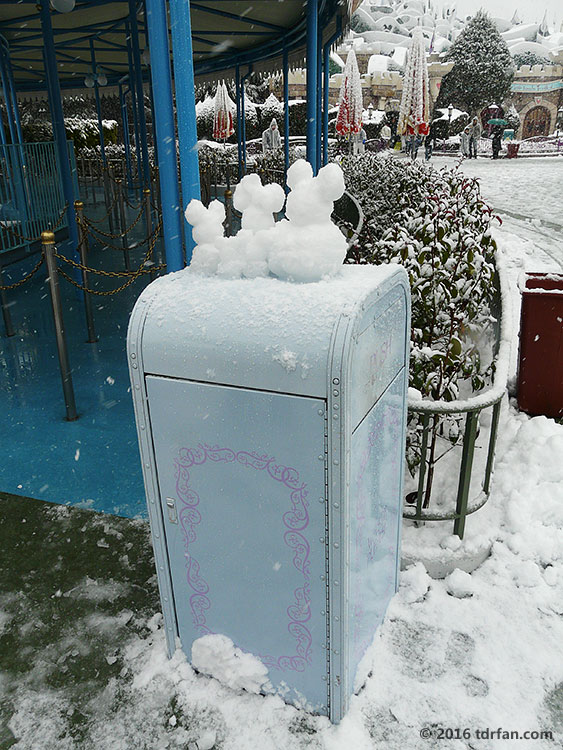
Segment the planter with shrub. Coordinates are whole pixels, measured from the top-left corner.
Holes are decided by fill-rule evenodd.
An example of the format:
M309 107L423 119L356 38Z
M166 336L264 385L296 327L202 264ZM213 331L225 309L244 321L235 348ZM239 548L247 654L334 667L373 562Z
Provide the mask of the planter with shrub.
M409 274L412 296L409 422L407 445L407 462L411 479L405 516L422 520L455 519L454 532L462 537L466 515L484 504L489 488L500 399L505 391L507 362L507 334L501 330L501 293L495 261L496 245L491 235L492 211L482 198L478 182L455 169L435 170L421 163L368 154L342 160L348 191L358 199L366 218L358 238L349 253L347 263L402 263ZM481 453L485 456L483 489L472 502L469 494L477 435L487 443ZM457 456L460 463L457 497L451 497L451 472ZM490 431L479 428L479 414L490 406L495 408L489 424ZM437 479L435 469L439 460L447 468L448 480Z

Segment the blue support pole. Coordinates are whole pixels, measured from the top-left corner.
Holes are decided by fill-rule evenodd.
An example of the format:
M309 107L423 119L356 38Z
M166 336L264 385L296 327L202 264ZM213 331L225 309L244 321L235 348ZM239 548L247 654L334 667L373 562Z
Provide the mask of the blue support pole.
M143 183L146 188L150 182L150 170L147 141L146 136L146 123L144 107L144 93L143 84L137 20L136 15L137 10L135 0L129 0L129 21L134 78L133 78L137 91L137 102L141 151Z
M154 151L154 164L158 163L157 144L155 124L155 115L154 94L152 82L152 79L149 71L149 92L151 113L152 123L152 135Z
M131 95L135 144L137 163L137 178L142 184L142 164L138 116L137 97L134 83L133 68L133 63L131 47L131 37L129 28L129 24L126 24L127 46L127 50L129 74L130 91Z
M15 86L13 75L12 67L10 62L8 50L4 49L3 53L5 65L5 72L7 81L8 89L6 93L10 98L12 114L16 133L16 139L19 144L23 143L23 136Z
M330 44L324 44L323 53L323 102L322 125L323 136L322 151L322 162L323 166L327 164L328 158L328 120L329 98L329 74L330 52Z
M97 114L100 146L102 162L104 167L106 167L107 163L105 151L105 143L103 131L103 126L101 108L101 104L99 92L99 88L96 78L95 80L94 87L96 108ZM90 43L92 69L95 76L97 72L96 65L94 42L91 38Z
M238 176L239 182L242 177L242 134L241 111L241 96L240 73L240 67L237 63L235 67L236 91L237 131L237 144L238 166Z
M285 182L287 179L287 172L289 168L289 140L290 132L289 109L289 61L287 48L284 47L283 54L283 90L284 112L284 147L285 169Z
M169 272L180 270L183 266L181 205L179 195L174 122L168 29L165 0L147 0L147 26L151 56L151 74L153 82L155 97L156 130L157 134L163 229L167 268Z
M121 109L125 155L127 182L129 189L132 189L133 182L131 164L129 129L126 98L125 98L122 85L120 83L119 88L119 93Z
M306 18L307 24L307 34L306 38L307 46L306 58L307 74L306 88L307 94L307 133L306 157L313 169L315 175L318 170L316 159L317 153L317 87L318 39L318 0L307 0Z
M43 48L47 77L49 84L49 104L53 126L53 132L58 155L64 198L67 204L68 234L74 254L78 257L76 250L78 246L78 231L76 225L76 215L74 209L74 201L76 197L74 193L74 187L68 154L61 92L57 70L57 59L55 53L55 41L51 24L51 13L49 9L49 0L41 0L41 27L45 44Z
M322 28L320 23L318 28L317 49L317 83L316 88L317 106L316 129L316 159L317 171L321 166L321 146L322 124L322 76L323 70L322 66L323 62L322 47Z
M323 68L324 83L323 90L323 116L322 120L323 140L323 147L322 162L323 166L327 164L328 160L329 145L328 128L329 93L330 71L329 65L330 63L330 48L342 34L342 17L338 16L336 20L336 31L326 43L323 48L324 67Z
M3 48L0 52L0 74L5 101L9 131L10 135L11 143L17 143L17 134L15 122L12 111L12 104L5 65L4 51Z
M60 88L57 70L57 66L53 31L51 23L49 0L41 0L40 18L44 41L44 57L48 81L49 99L54 135L59 161L64 198L67 205L67 214L69 238L74 255L77 259L78 235L74 205L75 195L65 130Z
M0 111L0 145L4 146L7 145L6 135L4 126L3 121L1 110Z
M23 233L27 234L26 223L29 217L28 202L28 187L26 177L25 157L22 146L23 140L16 95L8 50L1 44L0 49L0 64L2 83L4 90L9 128L13 148L5 153L8 161L13 187L13 200L19 214L19 218L22 223Z
M182 206L184 207L193 199L201 199L199 164L197 148L197 127L194 90L195 86L194 75L190 10L190 0L169 0L174 72L180 163ZM191 227L185 225L186 235L186 264L190 264L194 245L191 234Z

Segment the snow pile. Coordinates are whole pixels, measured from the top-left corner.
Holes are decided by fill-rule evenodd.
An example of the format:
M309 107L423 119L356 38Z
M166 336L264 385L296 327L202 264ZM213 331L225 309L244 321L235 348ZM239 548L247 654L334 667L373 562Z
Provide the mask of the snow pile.
M271 688L268 678L268 670L257 657L234 646L233 642L226 636L218 634L210 634L195 640L192 645L192 664L197 670L213 677L226 686L234 690L243 690L257 694L262 690Z
M456 568L446 579L446 588L449 594L457 598L464 598L473 596L474 590L474 586L472 578L470 574L458 568Z
M242 212L241 231L234 237L223 237L224 205L219 201L213 201L206 209L200 201L192 200L186 209L185 217L193 227L193 237L196 245L190 269L205 275L218 275L225 278L256 278L271 273L282 279L304 282L317 281L338 272L346 256L347 244L343 235L330 219L334 201L341 197L345 189L342 171L337 164L325 165L314 178L311 166L302 159L292 165L288 171L287 182L291 190L286 203L286 218L275 224L273 215L282 209L285 198L284 190L277 184L263 186L258 175L248 175L241 180L234 195L234 207Z

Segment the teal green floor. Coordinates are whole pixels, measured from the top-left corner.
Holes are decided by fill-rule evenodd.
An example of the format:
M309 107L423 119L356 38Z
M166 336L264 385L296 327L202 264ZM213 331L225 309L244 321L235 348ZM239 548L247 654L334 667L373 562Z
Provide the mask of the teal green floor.
M0 406L2 410L2 438L0 442L0 491L131 517L145 517L145 502L125 351L126 332L130 313L137 297L151 279L146 274L118 295L92 297L98 343L88 343L83 304L73 287L62 278L60 282L69 355L79 419L70 423L66 421L48 287L44 266L30 282L8 293L11 315L16 335L8 338L0 320ZM90 265L97 269L122 271L124 267L123 253L91 241ZM99 291L111 290L122 284L123 280L91 275L92 282ZM22 266L18 265L4 267L4 283L10 283L18 278ZM99 195L97 205L87 204L84 212L93 219L102 217L104 213ZM132 245L146 236L145 223L141 218L129 239ZM130 264L136 269L142 261L146 248L132 247ZM128 209L127 221L132 223L138 212ZM108 232L107 221L97 227Z

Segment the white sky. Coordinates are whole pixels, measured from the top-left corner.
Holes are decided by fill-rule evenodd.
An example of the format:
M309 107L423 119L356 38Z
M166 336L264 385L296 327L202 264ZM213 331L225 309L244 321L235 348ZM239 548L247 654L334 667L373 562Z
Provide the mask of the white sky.
M557 20L557 31L563 18L563 0L457 0L458 14L462 16L473 13L482 7L492 15L511 19L516 8L522 22L541 22L545 11L549 12L547 16L550 26L554 25L554 15Z

